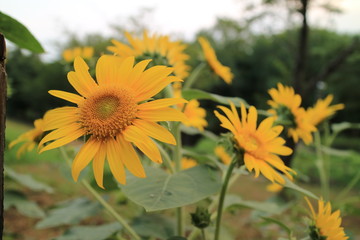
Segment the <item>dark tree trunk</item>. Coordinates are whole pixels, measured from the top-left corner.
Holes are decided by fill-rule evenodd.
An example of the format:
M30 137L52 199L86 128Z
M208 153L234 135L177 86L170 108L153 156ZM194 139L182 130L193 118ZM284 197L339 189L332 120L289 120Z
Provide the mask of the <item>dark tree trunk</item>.
M1 229L1 237L3 234L3 222L4 220L3 216L4 184L4 160L5 138L5 130L6 108L6 100L7 88L6 77L5 64L6 48L4 36L0 32L0 89L1 93L0 104L0 196L1 208L0 212L1 216L0 217L1 221L0 225Z
M300 0L301 4L301 9L300 7L299 11L302 16L302 20L303 19L301 28L299 33L298 40L298 45L296 61L294 73L294 90L298 93L303 97L303 91L305 82L306 74L307 51L308 47L308 43L309 29L307 21L307 12L309 0Z

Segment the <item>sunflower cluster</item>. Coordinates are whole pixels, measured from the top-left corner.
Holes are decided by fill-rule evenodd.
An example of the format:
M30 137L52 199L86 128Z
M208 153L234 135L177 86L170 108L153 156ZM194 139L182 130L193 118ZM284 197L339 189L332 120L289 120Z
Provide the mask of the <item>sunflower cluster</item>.
M77 56L81 57L86 60L88 60L92 58L94 54L94 48L92 47L87 46L85 47L77 47L69 49L64 50L62 54L63 58L66 62L70 62L70 63L74 61Z
M95 69L90 69L84 59L92 59L94 49L90 47L68 49L63 52L64 61L73 62L74 69L66 76L75 93L58 90L50 90L49 94L67 102L66 106L53 109L46 112L43 118L34 122L35 128L23 134L9 144L10 149L22 141L23 144L16 153L18 157L37 146L40 153L67 145L82 139L82 144L72 162L71 171L73 179L77 182L80 174L88 165L92 165L93 174L98 187L104 188L104 169L107 164L113 176L120 184L126 184L126 170L138 178L147 177L141 156L145 156L152 162L160 164L165 159L172 166L171 161L161 146L181 144L181 131L188 128L179 128L179 124L198 129L195 133L210 134L205 129L208 125L206 111L197 99L183 100L183 82L193 78L188 64L189 56L186 52L187 45L179 41L173 41L166 35L149 34L145 30L140 38L125 32L128 43L112 40L113 45L106 47L112 54L102 56L97 60ZM268 92L271 98L268 102L270 108L266 118L259 121L258 110L253 106L245 106L244 102L228 101L229 107L219 106L213 113L220 122L220 126L228 130L212 151L223 164L223 168L229 170L230 176L235 165L244 165L249 173L254 172L256 177L262 175L272 183L266 187L269 192L280 192L286 185L287 179L292 180L296 172L284 163L281 157L293 155L293 150L286 145L286 137L291 138L295 143L301 140L306 144L310 144L313 140L312 134L317 130L317 126L343 108L343 104L330 105L333 99L332 94L323 99L319 99L314 106L306 109L301 106L302 99L292 88L278 83L276 88L271 88ZM340 211L332 213L330 203L325 203L321 198L318 202L318 212L315 211L307 198L311 213L310 237L314 240L347 240L341 224ZM232 83L234 76L230 68L221 64L209 42L206 38L200 36L199 41L204 58L211 70L228 84ZM195 160L181 155L186 152L180 150L174 158L182 162L177 162L178 171L194 167L199 163ZM171 146L167 149L181 149Z
M278 83L277 88L273 88L268 91L271 98L267 103L272 107L267 111L275 116L277 123L286 126L288 136L292 138L295 143L302 139L305 144L310 144L313 140L312 133L317 131L317 126L326 119L333 115L336 111L344 108L344 104L338 104L330 106L333 96L329 95L324 99L319 99L314 106L307 109L301 107L301 102L302 100L300 95L295 93L294 89L292 87L284 86L280 83Z

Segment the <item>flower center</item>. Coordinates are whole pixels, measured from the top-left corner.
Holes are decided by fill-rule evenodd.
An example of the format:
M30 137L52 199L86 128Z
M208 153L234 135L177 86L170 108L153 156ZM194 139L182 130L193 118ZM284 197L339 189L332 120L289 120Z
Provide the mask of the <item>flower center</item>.
M263 155L265 152L263 148L263 144L261 140L257 136L250 132L244 132L236 137L239 147L249 154L253 155L254 157L259 158L261 159Z
M100 140L115 136L122 131L128 126L131 125L136 116L137 106L135 99L132 93L125 89L104 89L103 91L99 91L97 94L90 97L80 106L80 121L87 134L91 135Z

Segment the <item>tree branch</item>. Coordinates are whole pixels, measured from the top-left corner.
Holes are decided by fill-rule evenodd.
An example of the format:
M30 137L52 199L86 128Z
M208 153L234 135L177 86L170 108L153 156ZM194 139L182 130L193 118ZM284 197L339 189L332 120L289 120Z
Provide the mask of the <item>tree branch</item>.
M346 61L348 57L358 49L359 49L359 38L355 37L351 44L346 48L334 57L321 71L318 75L310 79L308 82L309 83L304 90L305 95L307 95L310 91L316 87L317 83L324 80L330 76L332 74L337 71L338 68Z

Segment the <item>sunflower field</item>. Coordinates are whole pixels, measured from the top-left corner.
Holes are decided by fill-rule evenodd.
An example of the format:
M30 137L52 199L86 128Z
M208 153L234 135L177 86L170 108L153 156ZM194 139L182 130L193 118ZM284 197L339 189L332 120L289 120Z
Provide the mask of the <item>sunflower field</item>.
M46 50L24 25L5 13L0 12L1 53L1 131L3 179L3 212L2 239L11 240L224 240L248 239L291 240L333 240L360 239L360 119L359 84L360 46L358 36L340 33L322 28L310 28L305 21L275 33L257 33L250 28L251 22L241 22L226 18L218 19L213 27L200 30L191 40L150 30L148 25L119 26L111 38L95 33L82 37L70 35L61 43L54 59L44 60L40 55ZM307 0L302 0L298 14L306 20Z

